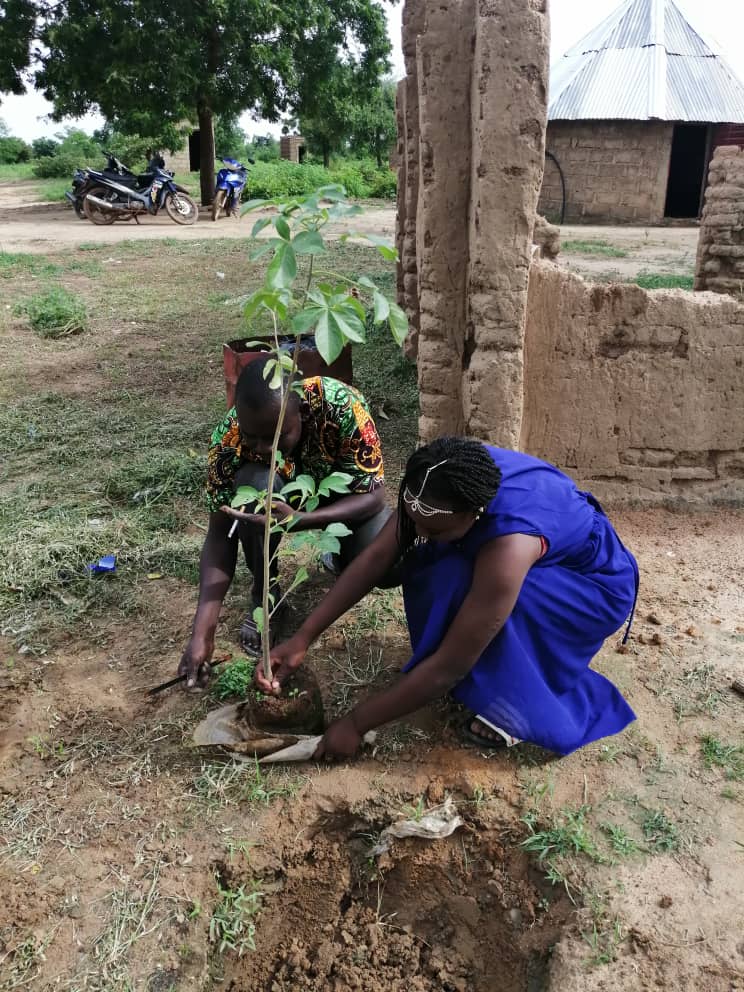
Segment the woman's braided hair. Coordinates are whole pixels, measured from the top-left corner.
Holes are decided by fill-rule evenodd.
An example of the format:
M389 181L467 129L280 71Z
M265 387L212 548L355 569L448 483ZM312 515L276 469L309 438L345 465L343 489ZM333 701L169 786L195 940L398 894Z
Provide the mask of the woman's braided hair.
M398 500L398 537L402 554L408 552L416 542L415 525L406 511L404 496L406 489L418 494L428 469L438 465L430 474L420 498L438 507L459 512L477 512L492 501L500 485L501 473L488 450L480 441L458 437L442 437L419 449L409 458L400 485Z

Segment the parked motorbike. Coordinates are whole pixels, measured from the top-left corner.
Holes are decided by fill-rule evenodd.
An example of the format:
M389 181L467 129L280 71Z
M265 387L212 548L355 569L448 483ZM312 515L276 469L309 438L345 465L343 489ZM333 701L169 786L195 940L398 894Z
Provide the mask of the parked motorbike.
M241 197L247 180L247 168L233 158L223 158L221 161L228 167L219 170L216 181L216 190L212 205L212 220L217 221L223 210L227 216L232 214L237 216ZM253 165L253 160L249 159L249 163Z
M163 206L170 217L177 224L190 225L198 220L198 207L184 187L174 181L173 173L162 168L163 160L159 157L151 161L147 172L138 176L131 173L113 176L109 173L88 170L88 174L94 185L85 195L83 205L85 216L95 224L108 224L118 219L125 220L133 219L139 224L139 215L146 213L156 215Z
M72 191L65 191L65 197L71 204L79 219L86 219L84 208L84 199L88 192L92 192L97 183L91 177L89 169L76 169L72 181ZM110 152L104 151L107 163L102 175L128 185L134 185L138 181L138 177L125 166ZM117 218L113 216L105 223L111 223ZM158 157L152 161L165 162Z

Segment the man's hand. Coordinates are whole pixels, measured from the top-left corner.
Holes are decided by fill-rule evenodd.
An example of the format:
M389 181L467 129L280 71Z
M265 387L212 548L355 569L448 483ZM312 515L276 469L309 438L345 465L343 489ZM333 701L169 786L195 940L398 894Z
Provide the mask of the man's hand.
M301 664L306 654L308 645L295 635L295 636L273 648L271 652L270 659L272 672L271 679L265 679L260 661L256 666L254 678L257 688L267 694L279 695L281 691L281 685Z
M349 759L355 755L362 742L362 737L358 732L351 716L346 716L334 722L326 731L313 756L315 760Z
M178 668L178 675L187 675L186 688L192 688L196 686L203 688L207 686L210 670L210 663L214 650L214 637L203 638L192 635L182 655Z

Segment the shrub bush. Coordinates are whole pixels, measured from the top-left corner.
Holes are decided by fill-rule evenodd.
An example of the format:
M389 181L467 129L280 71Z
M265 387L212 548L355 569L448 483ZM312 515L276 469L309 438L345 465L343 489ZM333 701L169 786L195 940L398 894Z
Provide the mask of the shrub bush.
M33 157L37 159L54 156L58 149L60 143L51 138L42 137L33 140L32 147Z
M396 174L387 169L377 170L373 162L346 160L337 160L329 170L318 164L304 164L300 165L282 160L271 162L258 161L249 169L248 180L242 200L254 198L270 198L306 194L321 186L336 183L344 186L349 196L354 198L381 197L390 199L395 197L397 185Z
M35 177L42 178L58 178L69 177L76 168L80 168L95 162L98 168L102 168L104 164L100 147L95 140L80 130L69 129L57 147L56 153L52 156L43 158L36 162L33 169Z
M0 137L0 164L15 164L29 161L32 153L30 146L20 139L13 137Z
M16 307L15 312L26 316L33 330L43 338L57 338L72 335L86 330L88 323L87 311L84 301L78 296L59 286L55 286L31 296L28 300L19 303Z

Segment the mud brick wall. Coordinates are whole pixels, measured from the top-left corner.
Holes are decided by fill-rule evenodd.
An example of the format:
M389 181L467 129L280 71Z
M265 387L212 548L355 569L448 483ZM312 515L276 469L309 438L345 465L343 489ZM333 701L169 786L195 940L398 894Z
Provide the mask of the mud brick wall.
M717 149L711 162L699 237L694 289L730 294L744 301L744 149L736 146L722 146Z
M673 124L662 122L590 122L552 121L547 128L547 150L553 153L560 163L566 181L566 205L565 222L628 222L642 224L654 224L663 222L673 128ZM554 163L548 158L539 203L539 212L553 222L560 216L562 194L559 173Z
M285 160L299 164L301 156L301 151L305 146L305 138L299 135L284 135L280 137L280 157Z
M403 17L403 48L408 76L399 90L400 170L398 241L400 253L399 292L414 326L408 350L417 354L421 405L420 434L423 441L444 433L465 433L506 445L517 445L520 431L523 387L522 349L533 226L543 167L548 65L548 33L546 0L407 0Z
M629 284L594 285L548 261L535 261L531 271L525 346L525 401L520 448L560 466L603 500L637 500L742 501L744 492L744 307L732 299L710 293L694 294L678 291L646 291Z

